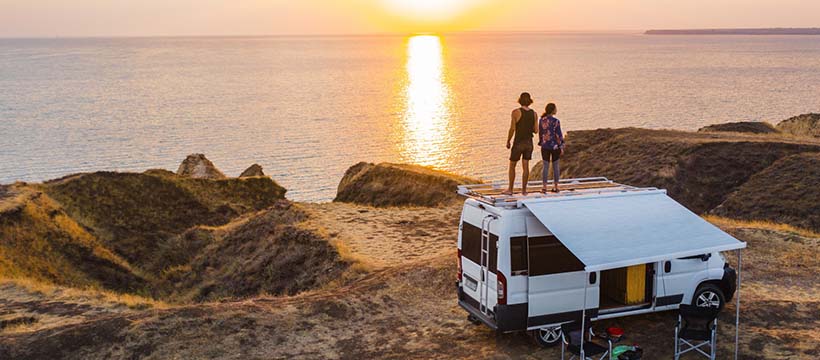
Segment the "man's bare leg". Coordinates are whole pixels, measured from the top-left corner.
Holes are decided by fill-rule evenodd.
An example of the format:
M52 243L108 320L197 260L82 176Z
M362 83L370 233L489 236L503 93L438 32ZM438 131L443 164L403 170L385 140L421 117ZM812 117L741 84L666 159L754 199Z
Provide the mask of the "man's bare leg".
M529 160L524 159L522 162L523 167L522 182L522 195L526 196L528 194L527 190L527 186L529 175Z
M509 185L508 190L502 193L503 194L508 195L512 195L513 194L513 190L515 178L515 169L517 162L518 161L513 161L511 160L509 164L508 176L509 178Z

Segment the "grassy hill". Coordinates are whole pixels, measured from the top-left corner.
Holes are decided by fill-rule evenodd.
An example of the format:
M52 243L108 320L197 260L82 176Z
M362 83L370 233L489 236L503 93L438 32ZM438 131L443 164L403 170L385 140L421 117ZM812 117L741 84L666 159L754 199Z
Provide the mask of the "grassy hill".
M184 177L162 170L152 170L145 173L125 173L103 172L74 175L40 184L18 184L0 187L0 278L21 278L53 284L84 288L96 288L143 295L175 302L201 301L228 298L238 298L262 294L293 294L335 280L347 264L325 238L300 226L306 216L283 197L286 190L267 177L226 178L213 180Z
M126 261L107 248L73 219L51 199L40 192L25 185L15 184L3 188L0 198L0 277L9 278L28 278L40 281L76 287L102 287L124 292L145 290L146 281L139 271L130 266Z
M698 129L698 132L730 132L747 133L760 134L779 133L779 130L769 123L765 122L733 122L729 123L724 123L709 125Z
M627 128L568 132L566 153L561 161L562 177L605 176L616 181L639 186L653 186L667 189L670 195L695 212L704 213L716 208L756 174L764 170L779 160L796 154L820 152L820 143L809 139L798 139L781 135L746 135L734 133L689 132ZM772 202L773 206L758 203L762 217L773 218L777 216L777 204ZM541 180L541 161L531 171L531 180ZM792 176L775 182L782 186L798 180ZM742 214L723 212L724 216L743 218ZM809 208L802 208L803 215L808 216ZM770 202L782 201L775 198L769 198Z
M360 162L347 170L339 184L335 201L380 206L435 206L457 201L456 188L458 184L477 183L481 181L417 165L383 163L379 164Z
M749 220L762 220L790 224L802 228L815 230L820 229L820 152L797 154L780 159L762 171L755 174L736 191L729 195L726 201L710 212L718 215Z

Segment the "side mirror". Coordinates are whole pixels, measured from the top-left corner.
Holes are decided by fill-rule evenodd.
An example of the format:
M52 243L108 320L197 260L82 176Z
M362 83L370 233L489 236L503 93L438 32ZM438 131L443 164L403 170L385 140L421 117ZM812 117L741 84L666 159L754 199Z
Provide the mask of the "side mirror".
M712 254L710 253L708 253L701 256L701 260L704 262L708 261L711 258Z

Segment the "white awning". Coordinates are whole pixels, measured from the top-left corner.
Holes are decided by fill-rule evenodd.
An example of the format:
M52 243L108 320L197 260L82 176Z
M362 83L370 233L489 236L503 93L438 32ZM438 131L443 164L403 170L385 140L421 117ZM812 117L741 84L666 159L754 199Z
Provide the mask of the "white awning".
M581 195L562 198L525 200L521 202L585 265L586 271L592 272L714 252L745 248L747 244L736 239L703 219L672 199L662 190L655 190L593 196Z

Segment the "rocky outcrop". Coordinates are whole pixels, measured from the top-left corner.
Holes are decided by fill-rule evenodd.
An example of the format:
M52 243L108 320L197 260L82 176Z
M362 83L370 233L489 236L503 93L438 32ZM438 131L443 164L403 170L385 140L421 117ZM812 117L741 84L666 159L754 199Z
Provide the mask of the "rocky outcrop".
M785 133L798 136L815 137L820 137L820 114L816 113L810 113L797 116L781 121L777 126L778 131Z
M265 176L263 169L260 165L256 164L253 164L248 168L241 173L239 177L241 178L250 177L254 177Z
M362 162L353 166L347 170L338 187L337 195L334 201L341 202L349 202L377 206L436 206L457 201L457 184L479 183L480 181L417 165L395 164L386 163L376 164Z
M733 132L746 133L761 134L778 133L779 131L772 125L766 122L733 122L727 123L709 125L698 129L698 132Z
M219 170L215 166L211 161L206 158L204 154L191 154L181 163L177 171L177 175L194 178L207 179L223 179L227 177Z

